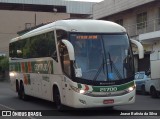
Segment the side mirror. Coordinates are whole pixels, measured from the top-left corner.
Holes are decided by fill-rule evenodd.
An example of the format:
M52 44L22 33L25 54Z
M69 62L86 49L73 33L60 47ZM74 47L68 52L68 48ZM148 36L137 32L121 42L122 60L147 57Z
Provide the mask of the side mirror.
M62 39L62 43L64 43L67 48L69 55L70 60L75 60L74 50L73 46L68 40Z
M136 40L131 39L131 42L137 46L138 47L139 59L143 59L144 57L144 49L141 43Z
M67 48L68 51L69 57L70 60L75 61L75 54L74 54L74 48L73 48L73 45L68 40L62 39L62 43L64 43ZM72 65L74 66L75 77L82 77L82 71L81 68L78 68L78 67L74 66L75 64ZM73 62L74 63L74 62Z

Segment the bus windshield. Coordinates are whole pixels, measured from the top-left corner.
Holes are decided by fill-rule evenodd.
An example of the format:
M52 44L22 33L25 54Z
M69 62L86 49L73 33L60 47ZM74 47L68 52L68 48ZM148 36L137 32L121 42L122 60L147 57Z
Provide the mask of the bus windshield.
M101 34L81 33L71 33L70 36L70 41L72 44L74 48L75 52L75 63L76 67L80 68L82 72L82 76L78 78L80 78L88 80L99 81L110 81L126 79L134 75L133 58L130 45L129 40L127 35L123 33L119 34Z

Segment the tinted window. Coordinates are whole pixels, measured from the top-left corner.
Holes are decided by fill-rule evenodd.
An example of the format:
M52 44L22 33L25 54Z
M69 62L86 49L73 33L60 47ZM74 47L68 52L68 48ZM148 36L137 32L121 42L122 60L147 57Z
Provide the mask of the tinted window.
M55 56L54 52L56 52L56 48L55 41L54 32L50 32L43 34L39 35L29 38L17 41L10 44L10 57L15 58L31 58L48 57L52 57L54 54L54 58L57 62L57 55Z

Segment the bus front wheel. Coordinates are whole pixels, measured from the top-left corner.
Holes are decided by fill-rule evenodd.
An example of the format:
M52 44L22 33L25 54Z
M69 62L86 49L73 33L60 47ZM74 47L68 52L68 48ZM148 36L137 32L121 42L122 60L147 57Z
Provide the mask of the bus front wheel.
M63 105L61 104L61 100L59 91L57 87L53 89L53 96L54 102L56 106L56 108L60 111L64 110L63 109Z

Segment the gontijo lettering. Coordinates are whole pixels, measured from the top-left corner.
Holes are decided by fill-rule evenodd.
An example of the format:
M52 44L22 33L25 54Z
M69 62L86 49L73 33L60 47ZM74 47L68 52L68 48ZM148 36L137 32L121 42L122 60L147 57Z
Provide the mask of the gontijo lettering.
M48 71L48 64L44 64L40 63L42 64L35 64L34 67L35 71Z

